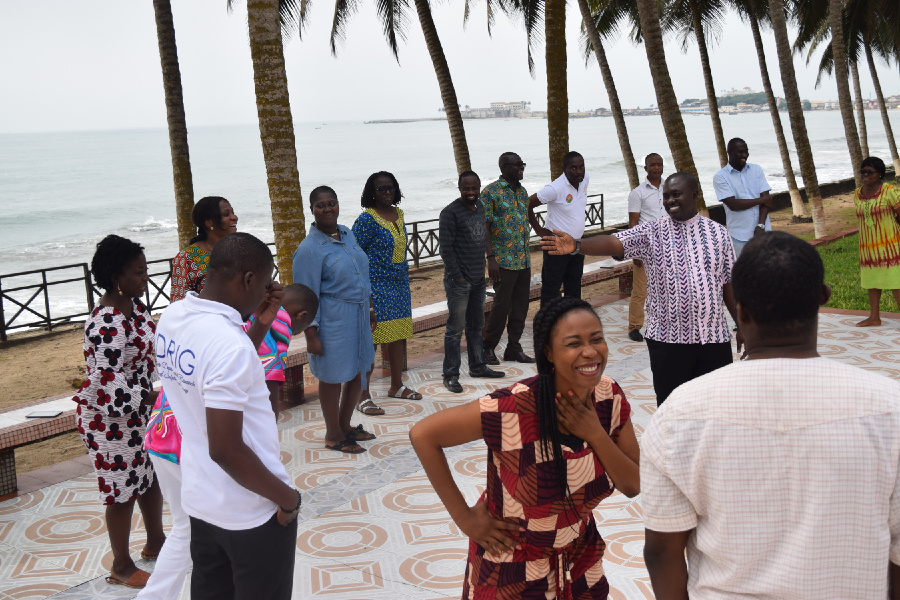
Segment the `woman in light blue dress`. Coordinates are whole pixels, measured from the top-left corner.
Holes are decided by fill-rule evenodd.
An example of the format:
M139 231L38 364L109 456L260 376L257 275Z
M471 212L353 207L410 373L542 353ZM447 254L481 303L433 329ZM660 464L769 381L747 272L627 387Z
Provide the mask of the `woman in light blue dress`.
M326 425L325 448L352 454L366 451L356 442L374 439L374 435L359 427L351 427L350 419L374 362L374 350L372 332L377 324L374 312L371 308L371 290L367 255L358 245L352 232L346 227L338 224L339 202L334 189L322 185L310 193L310 206L315 222L293 256L293 281L310 287L319 298L319 309L313 322L305 331L311 372L320 381L319 392L323 415Z

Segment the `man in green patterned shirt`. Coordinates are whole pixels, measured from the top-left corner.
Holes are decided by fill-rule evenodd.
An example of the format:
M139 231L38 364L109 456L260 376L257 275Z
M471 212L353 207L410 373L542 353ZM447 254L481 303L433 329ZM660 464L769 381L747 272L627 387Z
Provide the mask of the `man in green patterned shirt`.
M534 359L525 354L520 342L528 309L531 273L529 241L531 227L528 218L528 194L521 182L526 165L517 153L505 152L499 157L500 178L483 189L480 198L484 208L487 225L486 240L486 251L489 275L493 282L495 293L493 307L484 333L484 350L487 363L491 365L501 364L494 351L506 327L508 335L508 341L503 360L533 364Z

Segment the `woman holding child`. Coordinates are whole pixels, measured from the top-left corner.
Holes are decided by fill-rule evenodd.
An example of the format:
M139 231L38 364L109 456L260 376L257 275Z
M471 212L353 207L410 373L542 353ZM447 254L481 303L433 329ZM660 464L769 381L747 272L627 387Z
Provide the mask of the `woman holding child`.
M617 487L630 498L639 493L639 450L630 416L630 407L619 385L602 374L609 354L600 321L588 302L565 296L551 301L534 318L534 336L538 375L496 391L476 401L428 416L413 427L409 437L431 482L456 524L471 539L462 598L539 598L606 599L610 590L602 567L603 544L591 511ZM483 438L488 448L487 487L475 507L469 507L452 477L443 449Z
M326 449L357 455L365 451L357 442L375 439L373 434L362 429L362 425L351 427L350 420L374 363L372 332L377 324L375 313L371 308L371 290L368 259L349 228L338 224L339 202L334 190L326 186L319 186L310 193L309 202L314 221L307 236L296 250L293 259L293 280L310 287L319 299L319 309L311 325L305 329L310 370L319 381L319 392L323 416L326 425L325 444Z

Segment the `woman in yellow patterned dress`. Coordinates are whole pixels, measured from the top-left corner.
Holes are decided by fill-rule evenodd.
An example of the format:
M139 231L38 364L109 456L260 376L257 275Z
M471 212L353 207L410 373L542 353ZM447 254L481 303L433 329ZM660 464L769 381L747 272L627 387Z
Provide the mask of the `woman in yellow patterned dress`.
M881 325L879 306L883 290L891 290L896 302L900 307L900 189L883 181L886 169L883 161L876 157L868 157L862 161L860 169L862 185L855 193L854 202L859 223L859 252L862 287L868 291L870 316L856 325L862 327Z
M403 384L402 373L404 358L404 341L412 336L411 301L408 267L406 257L407 235L402 211L397 206L403 198L396 178L388 171L371 174L366 183L360 200L364 211L353 224L352 231L359 245L368 255L373 307L379 324L373 333L373 343L382 345L382 353L390 362L391 380L387 396L409 400L422 400L422 395ZM361 394L358 410L368 415L382 415L385 411L374 403L367 387Z

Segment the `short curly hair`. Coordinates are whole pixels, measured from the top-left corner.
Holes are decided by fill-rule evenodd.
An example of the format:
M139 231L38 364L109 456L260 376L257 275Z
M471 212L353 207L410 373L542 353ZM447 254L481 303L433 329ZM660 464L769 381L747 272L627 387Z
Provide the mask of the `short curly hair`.
M871 156L865 158L861 163L860 169L867 167L871 167L877 171L882 179L885 177L886 172L886 168L885 164L881 158L877 157Z
M376 206L375 195L375 183L376 179L382 176L386 177L390 179L396 191L393 203L395 206L401 202L402 196L398 181L392 173L384 171L380 171L369 176L364 187L361 197L361 206L364 208L372 208Z
M112 291L115 285L113 279L124 271L124 267L144 253L144 247L137 243L117 235L111 234L104 238L97 244L95 253L91 262L91 270L96 286L106 291Z

